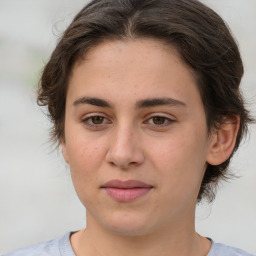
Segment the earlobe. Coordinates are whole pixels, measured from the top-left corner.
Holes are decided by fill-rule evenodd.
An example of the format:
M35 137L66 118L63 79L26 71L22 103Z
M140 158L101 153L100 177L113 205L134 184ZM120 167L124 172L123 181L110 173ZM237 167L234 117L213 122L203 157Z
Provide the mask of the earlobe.
M67 152L66 145L65 141L62 141L61 144L62 154L67 164L69 164L69 161Z
M235 146L237 134L238 133L240 120L239 116L233 116L229 117L226 117L224 121L212 135L209 151L207 158L207 162L212 165L218 165L226 161L232 153Z

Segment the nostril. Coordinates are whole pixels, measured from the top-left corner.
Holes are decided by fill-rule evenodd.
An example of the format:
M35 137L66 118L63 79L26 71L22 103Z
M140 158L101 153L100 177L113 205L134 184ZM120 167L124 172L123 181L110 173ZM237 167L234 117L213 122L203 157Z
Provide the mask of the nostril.
M110 166L114 167L116 166L122 169L127 169L132 166L134 167L140 164L144 161L144 155L141 149L139 148L130 141L129 144L125 139L125 143L119 140L119 143L114 143L109 149L106 154L106 160L109 164Z
M115 163L114 162L110 162L111 167L112 166L115 166Z

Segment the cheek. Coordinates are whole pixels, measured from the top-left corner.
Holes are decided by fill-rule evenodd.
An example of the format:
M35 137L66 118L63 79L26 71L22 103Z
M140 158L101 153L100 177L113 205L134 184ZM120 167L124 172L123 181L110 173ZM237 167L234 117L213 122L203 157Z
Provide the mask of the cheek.
M205 151L206 149L204 143L206 138L202 138L202 132L201 135L196 131L190 129L190 131L179 132L179 134L173 134L170 138L165 140L158 144L154 143L155 147L151 147L155 150L152 154L154 157L153 161L157 169L160 173L159 174L162 178L162 185L166 191L171 189L173 193L179 193L187 189L189 190L197 188L200 184L203 173L206 160ZM186 133L186 136L182 135Z
M103 146L102 142L96 137L89 133L89 134L85 132L84 128L78 125L71 127L67 127L66 132L66 141L67 153L69 157L70 167L78 171L87 170L91 168L86 168L92 165L97 164L102 157L103 151Z
M81 141L77 141L73 140L71 145L68 145L68 149L70 153L69 156L70 171L74 187L80 200L83 204L86 207L91 204L96 200L92 196L95 190L95 184L98 184L98 171L100 163L99 155L99 151L100 147L94 143L90 143L88 140L87 143Z
M97 179L98 173L104 157L104 149L102 145L95 140L83 137L84 136L78 136L73 138L67 138L67 151L69 158L69 162L72 179L76 190L77 190L78 194L80 190L86 191L85 187L86 188L90 188L91 184L96 184L98 183Z

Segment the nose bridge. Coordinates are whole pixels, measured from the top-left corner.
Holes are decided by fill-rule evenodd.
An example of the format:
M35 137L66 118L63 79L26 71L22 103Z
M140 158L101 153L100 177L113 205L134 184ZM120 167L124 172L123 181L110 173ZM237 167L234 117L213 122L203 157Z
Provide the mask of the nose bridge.
M121 168L127 168L131 165L137 165L141 163L144 159L142 150L139 146L138 130L133 125L126 122L123 122L116 126L116 127L113 131L112 138L111 136L112 141L110 142L110 146L109 150L107 154L107 161Z
M131 150L133 146L134 141L133 140L136 135L135 134L136 132L134 128L131 124L126 123L128 122L123 122L125 123L119 125L116 130L115 133L116 133L114 139L115 145L116 143L118 147L119 143L121 147L126 147L127 151L129 149Z

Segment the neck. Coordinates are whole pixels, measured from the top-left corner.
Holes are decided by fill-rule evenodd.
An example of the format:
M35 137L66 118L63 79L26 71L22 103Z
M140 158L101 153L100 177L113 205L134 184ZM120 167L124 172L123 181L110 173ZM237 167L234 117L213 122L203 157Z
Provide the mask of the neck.
M97 222L93 218L90 214L87 213L87 228L72 235L71 239L71 243L76 255L81 256L87 255L88 256L125 256L136 255L145 256L152 255L165 256L169 255L192 256L205 256L209 252L211 245L209 240L197 234L194 227L194 221L183 221L183 223L172 222L176 224L166 225L160 229L151 233L143 234L132 236L113 232L103 227Z

